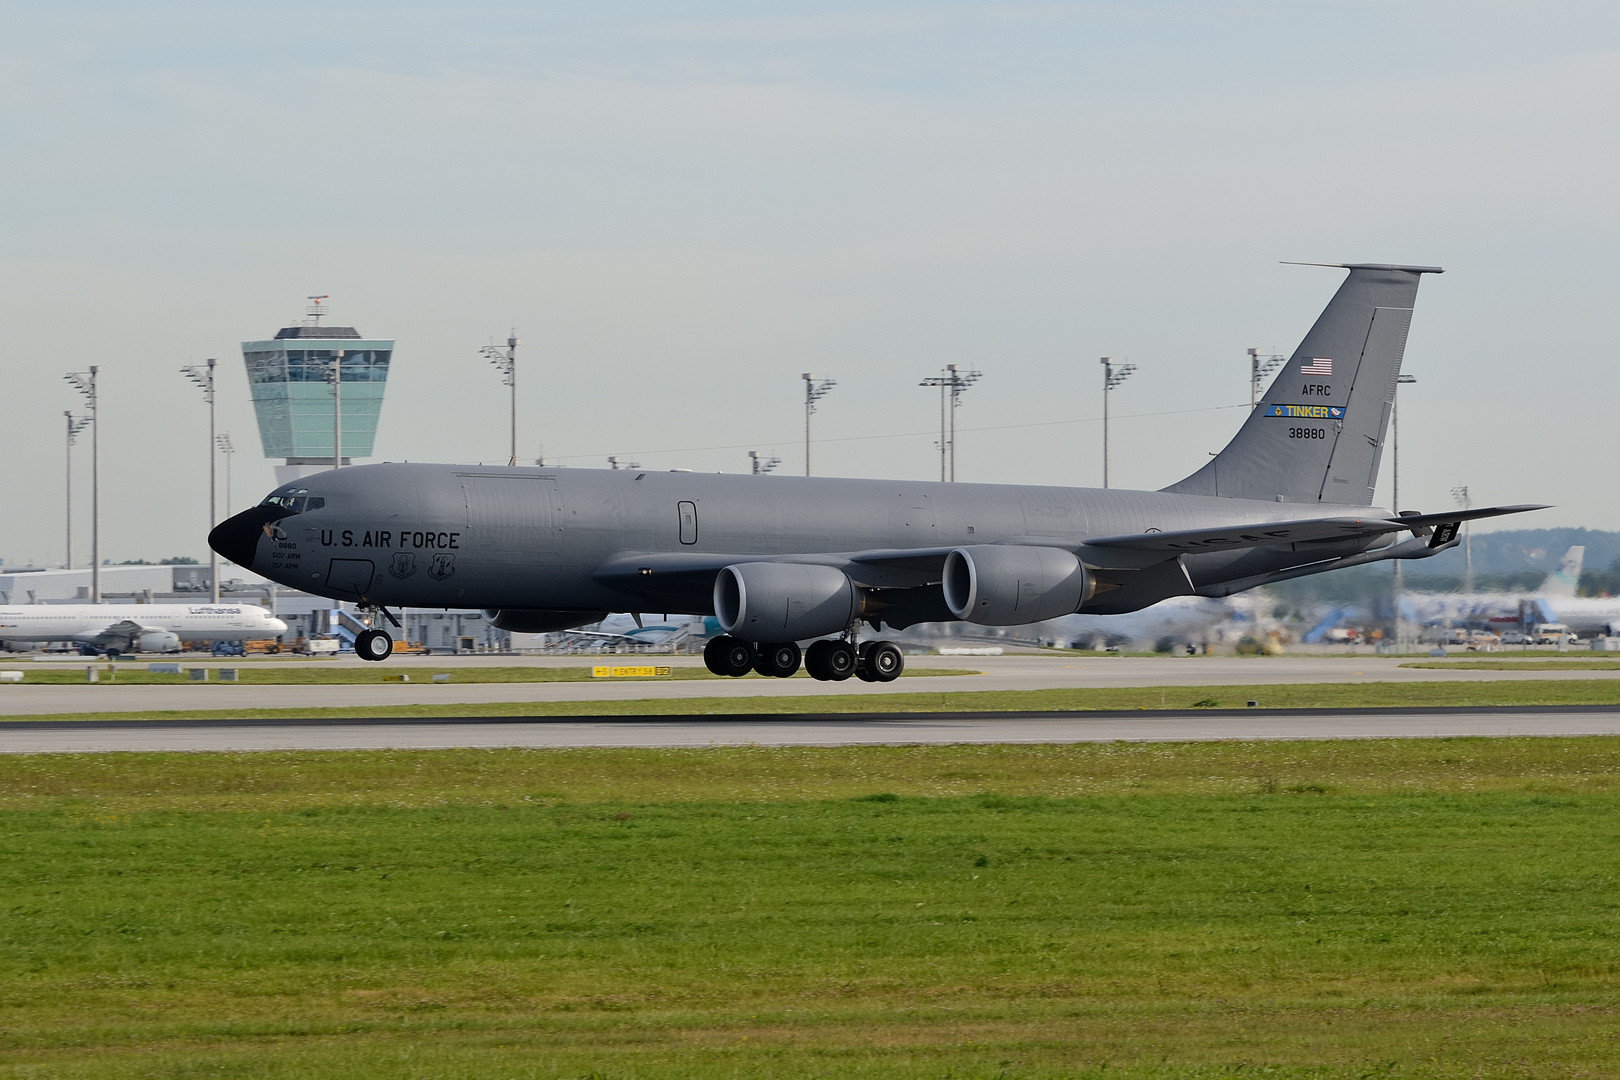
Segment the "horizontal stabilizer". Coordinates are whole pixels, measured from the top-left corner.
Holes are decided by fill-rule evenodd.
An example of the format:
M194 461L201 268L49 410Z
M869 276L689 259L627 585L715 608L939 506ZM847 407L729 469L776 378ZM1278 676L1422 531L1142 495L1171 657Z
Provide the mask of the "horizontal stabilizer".
M1549 508L1549 505L1537 504L1523 504L1509 506L1483 508L1428 514L1405 515L1391 520L1397 524L1397 528L1415 528L1447 523L1457 523Z
M1132 553L1189 554L1219 550L1316 543L1370 538L1404 531L1423 532L1435 525L1458 526L1461 522L1547 508L1538 504L1482 508L1427 515L1417 514L1398 517L1334 517L1239 525L1227 527L1110 536L1088 540L1081 549L1087 565L1119 565L1104 561L1109 552Z

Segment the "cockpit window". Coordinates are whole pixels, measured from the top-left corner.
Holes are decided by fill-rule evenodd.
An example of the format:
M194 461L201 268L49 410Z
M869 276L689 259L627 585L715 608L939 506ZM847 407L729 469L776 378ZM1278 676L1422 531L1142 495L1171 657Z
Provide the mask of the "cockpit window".
M284 492L273 494L265 499L261 505L280 507L290 515L323 508L325 501L323 497L312 497L302 494L308 489L298 489L293 492Z

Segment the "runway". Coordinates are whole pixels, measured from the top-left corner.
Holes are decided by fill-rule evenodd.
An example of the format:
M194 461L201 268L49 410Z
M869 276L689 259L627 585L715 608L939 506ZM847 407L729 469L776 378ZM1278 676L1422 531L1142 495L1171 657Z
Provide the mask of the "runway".
M386 665L353 665L377 673L378 683L357 685L277 685L208 683L136 686L109 683L58 685L0 684L0 716L109 712L215 710L246 707L297 709L325 707L371 708L410 705L441 707L466 704L769 697L811 697L1111 687L1381 682L1441 682L1543 679L1620 679L1620 670L1592 671L1425 669L1402 667L1403 659L1365 656L1202 657L1080 657L1036 654L983 657L908 657L908 676L887 684L823 683L809 679L711 678L667 682L639 680L545 683L475 683L455 681L460 677L474 677L479 666L583 667L591 658L475 657L413 657L392 659ZM632 661L701 668L700 658L658 657ZM929 677L929 669L969 669L980 674ZM412 673L412 683L380 682L384 673ZM452 681L442 685L429 682L430 672L451 672ZM276 663L330 665L330 661L272 661ZM247 666L212 662L185 664L206 667Z
M789 746L908 745L1392 738L1531 735L1620 735L1620 705L1476 709L1171 711L1167 712L834 714L787 716L460 719L307 721L26 721L0 725L0 753L492 748Z

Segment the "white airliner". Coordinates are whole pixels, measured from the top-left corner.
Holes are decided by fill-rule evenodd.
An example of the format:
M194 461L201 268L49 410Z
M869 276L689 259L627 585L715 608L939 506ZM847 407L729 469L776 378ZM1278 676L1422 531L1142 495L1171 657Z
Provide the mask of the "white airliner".
M204 604L30 605L0 608L0 643L14 650L49 641L70 641L94 645L113 655L136 652L178 652L183 640L228 641L273 638L286 633L287 624L257 605L228 603Z

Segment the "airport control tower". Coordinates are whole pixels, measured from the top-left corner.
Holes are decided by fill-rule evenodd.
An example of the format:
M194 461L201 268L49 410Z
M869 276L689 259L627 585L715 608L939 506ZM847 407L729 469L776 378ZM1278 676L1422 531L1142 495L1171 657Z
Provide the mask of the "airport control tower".
M324 325L326 296L313 297L301 324L280 329L274 339L241 343L265 457L285 459L285 464L276 466L277 485L334 467L336 457L346 466L352 457L370 457L395 341L362 339L355 328ZM341 383L334 385L334 373L341 371Z

